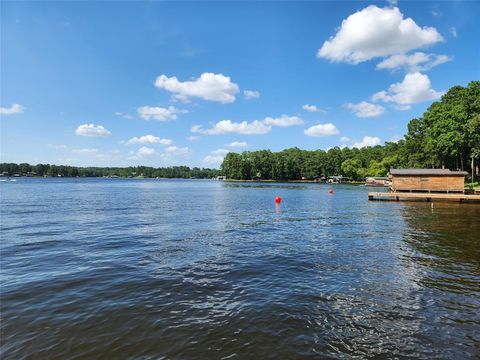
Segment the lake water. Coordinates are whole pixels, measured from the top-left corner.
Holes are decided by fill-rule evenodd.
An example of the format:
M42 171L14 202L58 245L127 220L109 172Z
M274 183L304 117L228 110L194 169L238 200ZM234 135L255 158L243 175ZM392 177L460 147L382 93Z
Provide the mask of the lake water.
M197 180L103 179L24 179L1 183L1 359L41 358L84 359L290 359L305 358L338 359L353 358L472 359L480 357L480 204L435 203L368 201L368 187L333 185L334 195L328 195L329 186L318 184L287 184L231 183ZM280 206L273 204L276 194L284 198Z

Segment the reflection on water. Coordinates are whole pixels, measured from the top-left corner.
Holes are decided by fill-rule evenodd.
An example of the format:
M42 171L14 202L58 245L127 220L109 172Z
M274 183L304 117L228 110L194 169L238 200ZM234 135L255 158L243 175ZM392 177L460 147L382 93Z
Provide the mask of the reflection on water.
M478 350L480 342L480 306L479 302L480 292L480 206L472 204L444 203L435 203L434 207L423 204L412 204L402 209L402 215L408 225L405 229L404 238L405 247L400 257L405 269L409 268L412 278L425 295L422 298L427 315L424 324L425 331L439 326L446 327L469 324L467 326L455 326L455 331L451 335L451 341L461 342L468 338L473 344L473 349L456 355L465 358L478 357ZM435 346L441 346L439 338ZM450 358L456 354L452 352Z
M20 179L14 184L1 184L1 328L1 358L12 359L28 357L51 358L172 358L185 359L224 358L377 358L476 359L480 345L480 206L472 204L441 204L390 202L368 202L368 188L343 185L334 186L334 195L328 195L328 187L321 184L283 184L229 183L209 181L176 181L105 179ZM276 194L284 199L280 205L273 203Z
M480 231L479 204L435 203L436 206L425 209L425 206L411 206L402 214L409 225L409 230L406 234L405 241L423 253L439 260L452 263L458 260L462 262L467 261L476 267L480 266Z

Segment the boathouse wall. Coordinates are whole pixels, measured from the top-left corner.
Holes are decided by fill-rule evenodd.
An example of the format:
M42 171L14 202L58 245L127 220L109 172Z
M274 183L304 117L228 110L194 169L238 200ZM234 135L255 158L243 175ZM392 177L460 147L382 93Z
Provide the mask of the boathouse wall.
M466 173L459 171L455 172L441 169L432 169L438 171L415 169L413 170L418 170L409 172L403 169L395 171L393 168L390 173L391 183L391 189L394 191L409 191L432 192L464 192L464 180Z

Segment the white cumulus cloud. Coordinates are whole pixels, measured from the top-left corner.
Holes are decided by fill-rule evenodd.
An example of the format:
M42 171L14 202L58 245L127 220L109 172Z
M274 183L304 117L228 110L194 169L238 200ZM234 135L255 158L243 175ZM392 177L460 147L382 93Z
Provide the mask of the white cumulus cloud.
M206 72L201 74L199 78L189 81L181 82L175 76L171 77L164 75L158 76L155 82L155 86L173 93L175 98L181 100L187 100L191 97L197 97L206 100L224 103L230 103L235 101L235 96L239 91L239 86L231 81L230 77L219 74Z
M144 157L151 156L155 154L155 150L152 148L146 147L144 146L137 150L136 155L138 157Z
M163 139L159 137L152 135L143 135L145 136L138 137L134 137L130 139L125 143L128 144L148 144L146 143L152 144L171 145L173 140L169 139Z
M395 104L397 109L402 110L408 110L412 104L414 104L426 101L438 99L442 96L443 92L438 92L432 89L429 77L427 75L418 72L414 73L406 74L402 82L392 84L387 91L382 91L375 93L372 97L372 101L381 101Z
M345 18L334 36L324 42L323 46L318 50L317 57L324 58L334 62L344 62L355 64L378 57L383 57L400 53L404 53L417 48L431 45L444 40L439 32L433 27L420 27L410 18L405 18L397 7L389 8L381 8L371 5Z
M271 126L266 125L262 122L257 120L250 122L245 121L236 123L229 120L221 120L214 125L209 129L204 129L198 125L194 125L190 130L195 133L199 133L207 135L216 135L232 133L236 133L246 135L254 135L265 134L271 131Z
M364 136L364 137L361 142L358 142L354 143L352 147L357 148L369 147L379 145L381 141L379 137Z
M385 59L376 66L377 69L387 69L394 70L402 68L409 72L427 71L436 66L447 62L452 60L452 58L446 55L428 54L421 52L416 52L410 55L402 54L396 54L389 57Z
M232 133L247 135L256 135L269 133L273 126L282 127L286 127L303 124L303 120L296 116L281 115L280 117L275 118L267 117L262 120L255 120L251 122L244 121L236 123L229 120L222 120L213 125L210 129L204 129L199 125L192 126L191 131L197 133L208 135L216 135Z
M289 116L284 114L279 117L275 118L267 117L263 120L264 125L269 125L281 127L286 127L303 124L303 120L299 117L295 116Z
M122 117L126 119L130 119L130 120L134 118L132 115L126 113L120 112L115 112L114 115L117 116L118 116Z
M334 124L330 123L325 123L327 124L320 124L312 126L306 129L304 129L304 134L308 136L317 137L329 136L338 134L340 132L339 131Z
M190 149L187 147L180 147L174 146L170 146L165 149L165 153L166 153L170 155L184 155L188 153L189 153Z
M155 149L150 148L145 146L142 146L141 148L137 150L137 156L141 157L148 156L152 156L154 153L155 155Z
M384 113L385 108L383 106L370 103L363 101L361 102L356 104L352 103L348 103L344 104L344 107L350 110L358 117L364 118L369 117L375 117L380 115Z
M302 106L302 109L309 112L324 112L326 111L320 108L315 105L306 104Z
M225 145L225 146L233 148L237 148L246 147L248 146L247 142L246 142L235 141L230 143Z
M244 90L244 95L245 99L256 99L260 97L260 92L252 90Z
M226 149L216 149L218 150L213 150L211 153L215 155L225 155L229 153L230 151Z
M184 110L175 108L174 106L170 106L167 108L160 107L142 106L137 109L138 114L144 119L147 120L153 119L154 120L162 121L177 120L177 114L184 113L188 113L188 110Z
M111 134L112 133L101 125L87 124L83 124L78 127L75 131L76 134L80 136L95 137L102 137L107 136Z
M349 142L351 139L348 137L344 136L340 138L340 142L345 143Z
M0 107L0 114L3 115L9 115L20 114L24 112L24 109L22 105L15 103L8 107Z
M224 156L218 155L208 155L204 157L203 162L209 165L218 166L223 162Z
M203 162L210 165L219 166L222 162L224 158L230 151L225 149L218 149L216 150L211 151L212 155L208 155L204 157Z

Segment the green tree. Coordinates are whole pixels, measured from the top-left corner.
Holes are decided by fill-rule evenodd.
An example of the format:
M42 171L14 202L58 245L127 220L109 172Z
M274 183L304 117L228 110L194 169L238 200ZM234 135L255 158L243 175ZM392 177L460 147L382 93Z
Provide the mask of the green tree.
M362 169L362 164L360 160L358 159L347 159L342 163L341 168L343 174L353 180L361 180L361 176L364 174L358 171Z
M221 173L225 175L228 179L243 179L242 172L243 167L242 162L242 158L238 153L229 152L225 157L221 165Z

